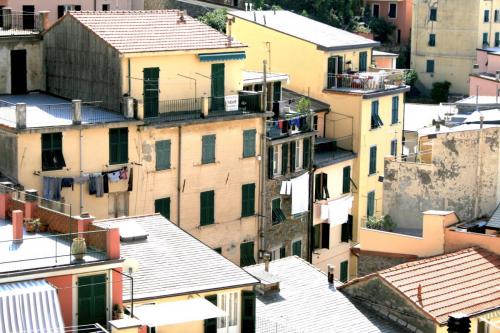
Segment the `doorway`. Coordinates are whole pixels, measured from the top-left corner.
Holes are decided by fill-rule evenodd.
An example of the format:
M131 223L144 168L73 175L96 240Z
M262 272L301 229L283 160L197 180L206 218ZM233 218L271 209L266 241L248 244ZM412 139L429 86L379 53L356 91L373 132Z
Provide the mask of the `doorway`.
M26 50L11 50L11 94L27 94L27 63Z

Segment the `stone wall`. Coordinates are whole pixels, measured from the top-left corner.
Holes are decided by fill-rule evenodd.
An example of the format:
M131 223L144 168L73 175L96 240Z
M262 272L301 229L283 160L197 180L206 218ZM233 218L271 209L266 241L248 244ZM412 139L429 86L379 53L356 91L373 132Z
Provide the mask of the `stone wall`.
M6 131L0 130L0 172L4 175L11 179L18 180L18 158L17 160L18 153L17 142L17 138L16 134Z
M401 264L413 260L406 257L391 257L387 256L366 254L363 253L358 256L358 276L363 276Z
M394 161L388 158L385 162L384 199L384 213L391 216L401 229L413 229L422 230L422 212L429 210L454 210L461 220L468 220L490 214L498 204L499 150L499 128L488 128L488 129L440 134L432 141L432 164L425 164Z

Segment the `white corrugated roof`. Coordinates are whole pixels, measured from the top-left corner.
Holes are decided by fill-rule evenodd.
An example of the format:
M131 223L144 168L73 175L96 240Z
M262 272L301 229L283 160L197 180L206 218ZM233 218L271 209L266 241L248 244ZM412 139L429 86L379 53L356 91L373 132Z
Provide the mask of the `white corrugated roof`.
M271 11L231 11L229 14L281 32L315 44L323 49L332 50L340 50L356 48L373 47L379 46L380 43L341 29L336 28L331 26L285 10L279 10ZM291 56L297 50L290 50Z

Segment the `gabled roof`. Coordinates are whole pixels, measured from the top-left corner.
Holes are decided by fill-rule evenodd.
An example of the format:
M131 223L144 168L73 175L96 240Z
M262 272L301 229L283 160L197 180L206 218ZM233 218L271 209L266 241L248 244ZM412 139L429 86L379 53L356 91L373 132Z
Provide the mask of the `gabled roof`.
M421 308L425 314L441 324L446 322L450 314L460 312L470 315L478 314L500 308L500 256L480 248L469 248L456 252L402 264L352 281L339 288L346 288L363 280L379 277L391 287L397 290L417 307Z
M308 18L289 11L281 10L271 11L231 11L229 14L283 33L289 35L293 36L317 45L320 49L329 51L371 47L378 47L380 43L349 32ZM289 51L293 53L294 49Z
M151 11L71 11L65 16L71 16L114 48L121 53L152 52L187 50L218 49L240 47L245 46L235 40L229 45L227 36L189 16L183 14L183 21L179 10L156 10ZM64 17L58 21L55 25L59 24L68 18Z
M121 257L136 259L139 265L138 271L133 274L134 284L134 299L159 298L226 288L253 285L259 281L255 278L213 250L160 215L120 218L102 221L93 223L102 227L119 227L123 222L139 224L149 236L144 240L121 242ZM130 284L123 282L123 298L126 300L130 299Z
M268 295L257 294L257 303L256 308L257 324L256 333L262 333L269 332L269 326L280 332L328 333L357 332L369 333L373 332L398 333L405 332L405 330L377 316L371 311L364 308L360 305L354 303L332 285L328 283L327 276L309 263L295 256L269 262L269 272L265 272L263 264L248 266L243 269L262 280L279 280L279 291ZM334 285L341 284L335 281Z

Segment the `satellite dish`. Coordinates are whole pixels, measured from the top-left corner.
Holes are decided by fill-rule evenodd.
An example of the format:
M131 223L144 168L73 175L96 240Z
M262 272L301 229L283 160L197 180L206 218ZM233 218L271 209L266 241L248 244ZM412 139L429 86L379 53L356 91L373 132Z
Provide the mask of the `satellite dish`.
M139 266L139 265L136 259L132 258L127 258L123 263L123 269L130 274L134 273L138 270Z

